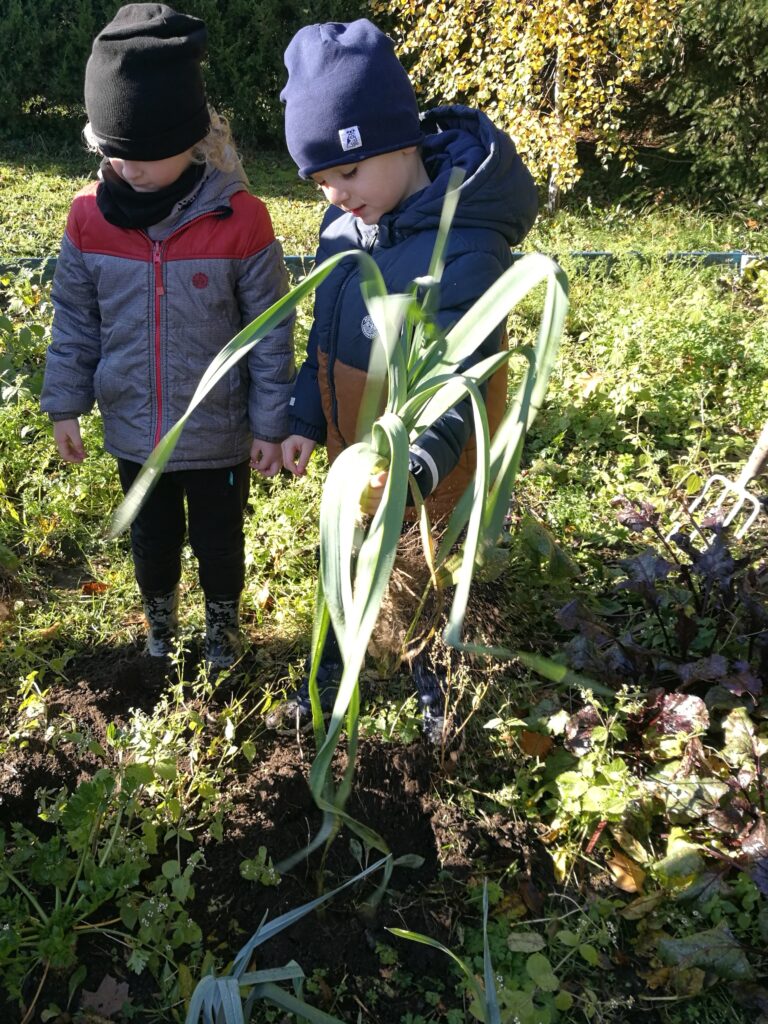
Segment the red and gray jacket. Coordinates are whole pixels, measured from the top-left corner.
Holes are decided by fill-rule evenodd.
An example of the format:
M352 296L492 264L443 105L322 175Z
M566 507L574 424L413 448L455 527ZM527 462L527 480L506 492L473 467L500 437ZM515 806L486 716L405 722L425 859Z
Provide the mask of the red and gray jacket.
M53 283L54 319L40 407L55 420L76 418L98 404L103 422L105 448L115 456L141 463L184 411L209 361L232 337L288 290L287 273L265 204L249 193L240 172L226 173L209 168L192 202L183 200L163 224L163 237L150 237L158 232L119 228L107 222L97 206L95 181L80 192L72 204ZM288 408L295 376L291 317L267 336L223 378L188 420L167 470L223 467L246 460L254 437L277 442L288 434Z

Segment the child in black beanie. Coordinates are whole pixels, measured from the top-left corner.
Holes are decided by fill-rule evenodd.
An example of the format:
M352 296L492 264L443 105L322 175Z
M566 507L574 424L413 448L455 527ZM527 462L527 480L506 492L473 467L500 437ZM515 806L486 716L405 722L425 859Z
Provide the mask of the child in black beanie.
M298 31L285 52L288 81L283 91L287 145L302 178L314 179L331 205L321 225L317 262L350 248L364 249L376 260L389 292L405 293L413 280L428 273L448 182L454 167L465 173L447 246L437 319L444 329L454 324L511 264L510 246L519 244L531 228L537 212L537 191L510 138L479 111L460 106L442 106L420 115L411 82L396 57L391 40L366 19L351 22L310 25ZM362 298L357 261L345 260L318 287L306 361L300 369L291 405L290 435L283 445L284 464L295 474L302 475L316 443L326 443L330 460L356 440L357 417L375 329ZM475 454L470 403L466 401L449 411L410 445L410 468L434 520L451 512L474 472ZM415 672L427 734L435 740L443 731L442 698L430 673ZM340 670L338 649L332 636L325 650L320 676L324 704L332 706ZM489 381L485 395L492 434L506 406L506 372L500 371ZM470 364L496 353L506 341L502 325L477 348ZM306 681L286 704L291 714L308 717L310 712ZM380 500L387 474L372 479L364 510L372 514Z
M54 438L62 460L77 463L86 458L78 418L98 403L103 422L105 448L117 458L121 485L126 492L153 448L184 411L206 367L226 342L288 290L283 255L264 204L250 194L225 121L207 106L200 65L206 43L205 23L162 4L127 4L96 37L85 75L86 139L103 157L98 182L86 187L73 201L53 284L54 318L41 404L53 421ZM130 529L134 564L149 627L147 650L152 657L165 658L172 652L176 633L181 554L187 526L206 603L205 661L212 670L230 666L239 654L239 602L244 583L244 517L252 468L271 477L281 468L281 442L288 432L288 403L295 378L291 318L262 341L221 381L191 418L163 474Z

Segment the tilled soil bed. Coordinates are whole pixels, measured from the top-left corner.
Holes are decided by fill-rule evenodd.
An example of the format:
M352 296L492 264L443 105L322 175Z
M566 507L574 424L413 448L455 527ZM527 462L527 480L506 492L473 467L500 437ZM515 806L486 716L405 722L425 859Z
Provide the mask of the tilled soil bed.
M443 953L393 937L385 928L394 926L423 932L456 949L467 882L501 867L517 870L528 901L554 883L549 858L526 824L467 815L439 795L441 771L435 754L419 742L408 746L365 739L360 746L354 789L346 810L384 837L394 856L418 855L422 865L395 868L388 892L374 912L364 903L374 888L369 882L353 887L260 946L253 964L257 970L296 961L312 981L307 996L317 1006L344 1019L399 1024L404 1015L434 1011L425 1001L426 979L445 980L445 1008L462 1005ZM267 913L270 920L301 905L359 873L359 846L343 827L324 854L322 849L281 875L277 886L244 880L239 866L264 847L275 865L304 848L322 821L306 782L313 749L312 741L261 733L252 763L242 760L228 784L220 839L205 833L182 849L187 857L195 848L205 855L193 875L194 895L186 905L190 916L202 929L204 947L225 964L249 938ZM139 651L102 648L78 659L67 667L70 684L57 686L49 698L49 715L65 716L77 730L103 743L109 722L125 722L132 707L150 710L164 686L163 674ZM0 828L18 821L44 837L51 828L38 817L38 791L75 787L105 763L65 740L53 749L32 741L12 748L0 767ZM93 996L104 980L127 1000L136 1021L173 1017L150 1017L150 1008L156 1008L157 986L147 971L138 976L127 969L122 951L98 935L81 937L77 948L78 960L87 966L87 974L69 1009L72 1015L85 1004L91 1022L128 1019L124 1012ZM43 984L32 1021L52 1003L67 1004L66 980L51 972ZM17 1005L0 1006L0 1019L9 1024L21 1019ZM381 944L396 947L398 974L381 955ZM334 769L340 774L345 760L343 749L337 756ZM40 976L29 978L29 999L39 984ZM409 992L401 981L409 976L416 981ZM77 1017L62 1015L60 1024Z

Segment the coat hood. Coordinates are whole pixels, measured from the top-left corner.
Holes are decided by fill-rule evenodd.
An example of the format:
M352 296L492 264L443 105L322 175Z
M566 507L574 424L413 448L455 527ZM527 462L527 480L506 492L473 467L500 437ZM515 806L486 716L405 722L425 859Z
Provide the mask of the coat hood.
M211 212L231 209L231 197L238 192L248 189L248 180L239 161L231 171L222 171L209 164L196 188L176 204L167 217L162 221L150 227L147 232L153 239L166 237L188 220Z
M394 244L412 232L437 228L451 171L456 167L462 169L465 175L453 224L453 229L486 227L502 234L510 245L517 245L531 229L538 210L538 197L533 179L518 154L510 137L498 128L480 110L454 105L435 108L424 115L422 122L425 138L421 153L431 184L407 200L402 206L381 218L379 223L378 242L382 245Z

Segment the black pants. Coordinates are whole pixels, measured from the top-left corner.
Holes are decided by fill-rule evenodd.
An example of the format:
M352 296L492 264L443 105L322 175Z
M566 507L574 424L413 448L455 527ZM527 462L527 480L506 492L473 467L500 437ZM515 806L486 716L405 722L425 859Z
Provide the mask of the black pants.
M188 523L189 541L198 561L199 581L206 597L215 600L235 600L243 590L245 571L243 520L250 487L250 463L246 461L233 467L216 469L182 470L163 473L131 526L131 539L136 578L142 592L150 596L170 593L178 583L181 575L181 555ZM127 491L140 471L141 465L118 458L119 475L123 491ZM184 503L185 496L187 508L186 518Z

